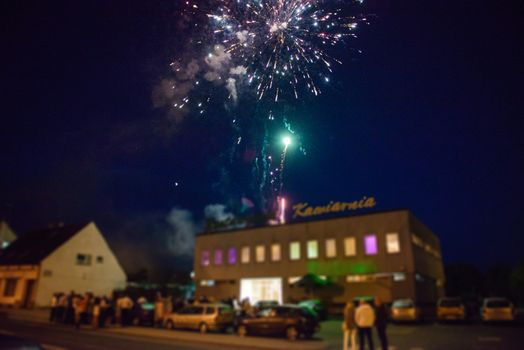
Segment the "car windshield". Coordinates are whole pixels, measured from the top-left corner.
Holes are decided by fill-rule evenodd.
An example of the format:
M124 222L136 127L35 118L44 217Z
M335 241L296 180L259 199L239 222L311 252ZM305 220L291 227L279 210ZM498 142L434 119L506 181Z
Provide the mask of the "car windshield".
M510 307L510 302L506 300L492 300L487 302L486 307L491 308L505 308Z
M413 305L413 301L408 299L401 299L403 300L398 300L393 302L392 307L395 308L411 308L415 305Z
M443 307L458 307L462 306L462 302L458 299L443 299L442 301L441 299L440 306Z

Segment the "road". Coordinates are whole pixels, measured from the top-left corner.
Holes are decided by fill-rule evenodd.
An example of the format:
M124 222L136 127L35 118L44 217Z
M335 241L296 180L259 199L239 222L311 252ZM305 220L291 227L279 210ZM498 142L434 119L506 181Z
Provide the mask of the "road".
M86 350L101 349L124 350L171 350L175 349L180 350L203 350L207 349L226 350L239 350L243 348L228 346L213 345L195 342L195 343L182 342L164 339L159 339L126 335L112 334L107 332L87 329L83 330L76 330L70 326L56 325L46 325L9 320L4 319L0 319L0 334L13 335L32 339L44 345L48 350ZM194 333L196 338L200 335L198 333Z
M76 349L83 350L103 349L126 350L144 349L153 350L175 349L179 350L201 350L206 349L229 350L250 349L230 344L220 345L199 342L199 337L206 337L195 332L188 332L188 340L176 340L157 338L138 335L141 330L130 328L126 334L87 329L76 330L69 326L41 324L4 319L0 319L0 333L28 337L47 345L50 350ZM430 323L413 325L392 325L387 328L391 346L389 350L520 350L524 348L522 343L524 327L520 325L485 325L477 323L465 324L437 324ZM322 331L317 335L317 339L324 339L329 345L329 350L342 350L342 344L340 326L342 321L329 321L322 324ZM264 338L249 338L249 343L256 345L260 348L264 342ZM300 348L302 343L305 347L307 342L290 344ZM170 332L166 330L154 330L158 332ZM375 336L375 343L378 349L378 340ZM234 335L229 335L233 339Z

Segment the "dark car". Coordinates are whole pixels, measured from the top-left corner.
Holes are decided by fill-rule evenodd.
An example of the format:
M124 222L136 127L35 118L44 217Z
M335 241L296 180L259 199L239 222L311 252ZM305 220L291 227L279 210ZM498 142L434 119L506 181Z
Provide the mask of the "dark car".
M298 303L298 306L305 308L311 311L318 319L322 321L327 319L327 313L328 315L327 309L324 303L321 301L317 299L312 299L310 300L305 300Z
M141 325L147 325L154 326L154 304L150 303L136 303L133 309L133 313L132 324L136 326Z
M3 350L43 350L43 348L36 342L32 340L24 338L13 336L0 334L0 349Z
M239 336L252 335L262 335L285 336L290 340L295 340L301 336L306 338L310 338L320 329L318 321L316 317L306 310L296 305L280 305L263 310L253 317L246 317L239 320L237 327L237 332Z

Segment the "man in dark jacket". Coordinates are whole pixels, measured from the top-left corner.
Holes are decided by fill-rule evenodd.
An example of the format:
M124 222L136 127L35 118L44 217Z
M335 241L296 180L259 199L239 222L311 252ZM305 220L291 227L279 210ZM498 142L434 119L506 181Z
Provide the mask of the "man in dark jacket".
M375 313L376 317L375 322L375 326L377 330L378 336L380 340L382 349L388 349L388 341L386 331L388 315L386 307L382 302L380 298L375 297Z

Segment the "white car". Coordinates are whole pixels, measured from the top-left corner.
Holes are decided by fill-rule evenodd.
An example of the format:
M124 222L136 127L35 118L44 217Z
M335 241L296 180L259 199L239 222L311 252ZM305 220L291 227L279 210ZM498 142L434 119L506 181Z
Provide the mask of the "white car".
M483 302L480 312L482 321L486 322L493 321L514 321L515 315L513 304L509 300L505 298L486 298Z
M234 317L234 310L228 305L217 303L208 303L204 304L199 304L185 307L178 311L170 314L165 317L164 323L164 327L168 329L173 329L177 328L182 329L191 329L198 330L202 333L205 333L210 330L217 330L224 332L233 325Z

